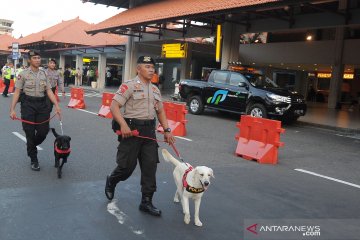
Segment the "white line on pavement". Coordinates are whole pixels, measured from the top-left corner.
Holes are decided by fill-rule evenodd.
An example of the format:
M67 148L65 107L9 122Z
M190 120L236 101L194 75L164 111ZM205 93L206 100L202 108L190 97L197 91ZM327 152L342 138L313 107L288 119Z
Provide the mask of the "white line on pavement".
M193 140L187 138L176 136L174 137L176 138L188 141L192 142Z
M123 225L126 221L128 218L128 217L125 213L120 210L116 204L116 200L114 200L107 205L107 210L108 212L116 217L119 223ZM136 229L132 226L128 226L128 228L130 228L134 234L138 235L142 235L144 232L144 230Z
M77 109L77 110L85 112L96 115L98 115L98 113L96 113L89 111L81 109Z
M360 140L360 135L348 135L350 136L339 134L334 134L337 136L349 138Z
M27 142L25 137L24 136L17 132L12 132L13 134L22 140L26 143ZM39 150L43 150L41 147L37 146L38 151Z
M293 170L301 172L316 176L327 179L333 181L345 184L356 188L360 188L360 185L355 184L348 182L338 179L334 178L319 174L309 171L301 169L295 169Z

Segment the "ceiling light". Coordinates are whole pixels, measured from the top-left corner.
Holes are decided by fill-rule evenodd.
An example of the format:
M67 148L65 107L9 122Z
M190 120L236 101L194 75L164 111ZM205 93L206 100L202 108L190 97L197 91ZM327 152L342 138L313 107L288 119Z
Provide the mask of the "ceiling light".
M311 41L313 37L311 36L313 35L307 35L306 39L307 41Z
M314 65L315 66L317 66L316 62Z
M302 67L300 66L299 64L298 68Z
M255 65L255 63L251 63L254 65Z
M284 64L285 63L281 63L282 67Z

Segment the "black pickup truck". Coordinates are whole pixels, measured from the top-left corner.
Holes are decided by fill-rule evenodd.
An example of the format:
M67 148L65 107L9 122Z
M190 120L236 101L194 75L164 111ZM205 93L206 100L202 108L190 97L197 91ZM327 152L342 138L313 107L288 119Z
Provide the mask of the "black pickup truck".
M218 110L250 115L258 117L268 118L272 117L289 122L294 122L301 116L305 115L307 108L303 95L279 87L275 82L263 75L249 72L241 72L225 70L213 70L210 75L207 81L195 80L181 80L179 86L179 93L182 99L185 99L189 107L190 114L200 114L204 111L204 107L210 108Z

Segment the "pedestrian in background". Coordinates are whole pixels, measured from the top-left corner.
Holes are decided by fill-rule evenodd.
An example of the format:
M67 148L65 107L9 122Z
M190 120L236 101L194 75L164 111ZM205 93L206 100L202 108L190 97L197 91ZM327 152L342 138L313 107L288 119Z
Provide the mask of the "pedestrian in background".
M63 97L65 95L64 84L64 80L61 75L59 71L56 70L56 60L54 59L50 59L48 63L48 67L46 71L47 76L50 83L52 92L55 94L56 90L57 86L58 88L58 92L59 90L62 94Z
M8 92L10 84L11 79L15 78L14 77L14 73L13 64L12 62L9 62L6 68L4 69L2 74L3 76L5 87L5 88L2 94L4 98L5 97L8 97Z

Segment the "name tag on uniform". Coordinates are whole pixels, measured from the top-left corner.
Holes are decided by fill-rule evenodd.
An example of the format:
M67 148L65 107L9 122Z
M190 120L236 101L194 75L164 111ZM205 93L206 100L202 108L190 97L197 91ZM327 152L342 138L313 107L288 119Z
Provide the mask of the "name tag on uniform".
M136 90L135 88L134 92L144 92L144 90Z

